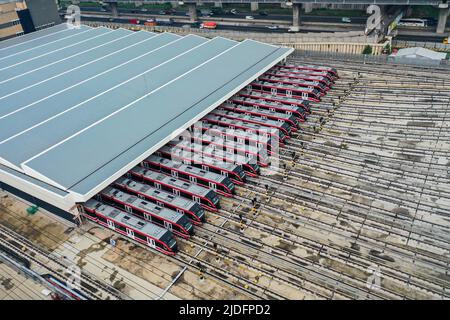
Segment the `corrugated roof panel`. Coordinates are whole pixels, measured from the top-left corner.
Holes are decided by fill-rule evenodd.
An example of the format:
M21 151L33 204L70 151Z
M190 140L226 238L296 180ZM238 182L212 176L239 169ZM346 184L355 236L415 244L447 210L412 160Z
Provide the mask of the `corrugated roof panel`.
M107 81L97 81L103 74L113 72L118 69L123 70L122 77L130 77L142 71L138 64L135 69L131 70L128 67L132 64L144 59L140 57L147 53L171 42L182 38L171 34L159 34L161 35L150 34L147 39L138 43L114 52L106 51L109 49L103 49L103 56L107 58L99 60L94 64L82 67L63 74L62 76L51 79L8 98L1 100L3 105L0 111L0 120L7 115L18 110L21 112L29 108L42 108L46 105L52 106L60 104L65 105L73 105L91 97L104 90L108 89L111 82L118 80L110 76L106 78Z
M133 34L133 31L122 29L115 32L111 31L97 37L94 37L83 43L82 46L73 46L51 54L43 56L37 59L33 59L10 68L2 70L0 74L0 84L8 83L19 77L24 77L36 70L52 66L61 61L66 61L66 64L70 63L69 59L73 59L85 52L91 52L92 48L100 46L106 43L125 36ZM1 88L0 97L12 91L7 92L3 85ZM20 79L19 84L24 87L23 81L26 79Z
M180 127L173 125L174 120L178 118L186 125L194 118L198 117L199 113L192 110L204 111L215 102L227 97L231 89L223 90L226 85L233 82L234 90L252 79L242 75L247 71L279 51L278 47L267 45L253 41L245 41L229 49L224 51L209 61L196 67L179 78L165 84L131 106L115 114L31 160L24 164L25 170L32 174L36 174L42 176L58 185L68 189L86 179L118 157L122 156L125 161L129 163L135 159L126 151L153 135L149 148L167 139L169 134ZM103 175L98 181L94 181L93 186L100 180L107 180L108 176ZM263 66L259 66L253 73L254 78ZM271 61L290 51L286 49L280 56L273 56ZM95 149L95 156L91 155ZM88 189L79 191L88 192Z
M49 55L55 52L58 52L62 50L67 47L80 46L87 40L94 37L110 32L110 29L104 28L97 28L93 29L88 29L59 40L53 42L45 45L37 46L31 49L26 50L0 59L0 71L9 68L13 67L18 64L21 64L33 59L37 59L42 56Z
M149 55L107 73L92 84L87 82L77 88L77 90L56 100L47 100L42 102L42 106L32 107L0 120L0 123L15 123L14 127L5 127L0 130L0 137L10 136L22 130L26 130L37 122L46 120L51 116L77 105L73 99L80 99L86 92L95 88L100 96L90 100L93 92L88 96L89 101L68 112L57 117L7 142L0 145L0 153L3 158L17 166L21 163L63 139L75 133L121 107L139 98L151 90L156 85L170 80L173 75L180 74L197 65L198 61L203 61L217 54L233 42L229 40L213 41L218 44L215 49L207 47L203 50L197 50L187 59L183 59L178 64L167 62L168 60L176 57L208 41L207 39L196 36L189 36L182 38L168 34L163 34L156 37L161 40L166 39L167 45L154 51L142 50ZM151 71L132 80L132 78L156 67L155 72ZM18 144L25 144L18 150L14 146ZM113 90L109 90L114 86L119 86Z
M293 50L251 41L238 42L221 38L210 40L193 35L182 37L171 34L151 34L143 31L130 34L126 30L79 29L65 29L61 26L52 28L54 33L38 32L23 43L11 40L12 47L0 46L0 65L5 67L0 76L0 162L9 167L5 172L0 164L0 179L67 211L77 202L85 201L160 147L191 124L196 121L289 54Z
M55 94L79 83L91 77L98 76L103 72L108 72L113 68L129 62L142 54L141 50L153 50L158 46L169 42L178 39L177 37L164 37L154 42L149 41L155 34L135 33L128 37L110 45L95 50L86 54L52 66L29 74L25 79L22 78L16 79L12 82L18 90L0 98L0 102L3 106L0 109L0 119L12 112L31 105L39 103L41 99L50 99ZM11 82L0 84L0 92L6 91L12 87ZM19 87L21 82L29 86Z
M39 43L44 43L49 40L50 36L54 35L58 32L67 30L67 26L64 22L64 24L60 24L44 29L17 37L1 41L0 42L0 56L3 56L2 52L6 52L5 48L8 48L9 52L13 52L13 48L17 48L17 52L21 51L20 50L19 46L23 46L21 48L27 43L39 39Z
M64 38L70 37L76 34L92 29L91 27L86 26L82 25L80 29L72 29L66 28L42 38L34 38L28 41L18 44L10 46L0 49L0 57L7 57L19 53L50 43L57 41Z

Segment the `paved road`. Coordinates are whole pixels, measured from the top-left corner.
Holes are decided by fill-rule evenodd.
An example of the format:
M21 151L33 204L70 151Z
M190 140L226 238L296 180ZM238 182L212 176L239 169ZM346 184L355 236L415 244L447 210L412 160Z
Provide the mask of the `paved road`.
M244 19L248 15L252 15L256 20L260 19L267 20L282 20L289 21L293 20L291 15L274 14L270 14L266 16L260 15L256 12L249 12L242 12L235 15L231 14L220 14L214 15L214 17L221 18L234 18L238 19L240 18ZM322 16L302 15L301 20L307 22L313 22L336 23L342 23L341 17L331 16ZM152 15L159 14L160 10L151 10L143 11L138 9L118 8L119 14L121 13L129 15L132 14L147 15L145 14ZM97 7L82 7L81 10L88 12L111 12L108 10ZM366 17L351 17L352 23L350 24L362 24L366 23ZM183 16L187 16L187 12L178 10L171 16L178 17ZM342 24L348 24L347 22Z

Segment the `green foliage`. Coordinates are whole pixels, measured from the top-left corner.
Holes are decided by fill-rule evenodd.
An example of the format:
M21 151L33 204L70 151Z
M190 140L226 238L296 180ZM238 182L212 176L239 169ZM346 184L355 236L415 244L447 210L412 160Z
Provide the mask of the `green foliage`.
M372 54L372 47L370 45L366 45L363 50L362 53L363 54L369 55Z

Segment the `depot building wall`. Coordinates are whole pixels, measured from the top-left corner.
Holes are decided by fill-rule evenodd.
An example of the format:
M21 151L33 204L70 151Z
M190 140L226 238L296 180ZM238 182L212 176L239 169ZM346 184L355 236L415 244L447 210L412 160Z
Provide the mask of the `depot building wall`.
M56 207L49 203L44 201L18 189L11 186L1 181L0 182L0 190L4 190L32 205L38 206L40 210L44 210L54 215L59 218L61 218L66 222L76 225L78 225L79 222L72 213L68 212Z

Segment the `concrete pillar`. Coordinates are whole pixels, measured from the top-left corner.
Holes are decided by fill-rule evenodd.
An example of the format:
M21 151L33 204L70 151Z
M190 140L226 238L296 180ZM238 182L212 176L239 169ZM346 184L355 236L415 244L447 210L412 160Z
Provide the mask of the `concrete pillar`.
M437 33L441 34L445 32L446 25L447 23L447 19L449 15L449 11L448 4L444 4L439 6L439 14L438 21L437 25L436 32Z
M179 7L179 3L177 2L172 2L170 3L172 8L174 8L174 9Z
M215 3L214 1L214 6L220 8L222 8L222 2L220 1L216 1Z
M292 5L293 15L293 24L291 28L291 31L298 32L300 29L300 15L302 4L300 3L296 3Z
M305 13L309 13L312 12L313 8L313 3L304 3L304 9Z
M254 12L259 10L259 3L257 2L251 2L250 4L251 8L251 12Z
M118 6L117 2L110 2L109 5L111 9L112 15L112 17L116 17L115 18L119 16L118 11Z
M196 3L188 3L188 8L189 12L190 22L196 22L197 20L197 12Z

